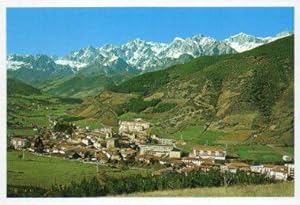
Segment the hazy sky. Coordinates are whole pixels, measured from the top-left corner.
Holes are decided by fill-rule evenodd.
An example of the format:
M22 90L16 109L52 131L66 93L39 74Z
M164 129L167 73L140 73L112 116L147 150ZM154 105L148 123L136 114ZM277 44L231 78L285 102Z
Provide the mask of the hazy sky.
M121 44L136 38L140 38L145 40L163 42L168 42L172 41L174 37L189 37L200 33L221 40L231 35L242 32L258 36L272 36L281 31L293 31L294 27L294 12L293 8L277 8L272 8L9 8L7 11L7 44L8 53L31 54L65 55L71 51L86 47L90 45L99 46L110 43L113 44Z

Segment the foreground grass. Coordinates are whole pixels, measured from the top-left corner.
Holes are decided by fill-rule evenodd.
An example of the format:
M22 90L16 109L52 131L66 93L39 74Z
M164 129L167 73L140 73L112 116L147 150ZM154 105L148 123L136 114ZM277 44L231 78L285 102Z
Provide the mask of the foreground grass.
M60 184L67 184L73 181L79 181L84 178L100 177L109 176L118 178L118 177L142 174L143 175L147 175L154 171L154 169L150 167L142 168L144 167L132 167L125 169L116 168L102 165L99 166L99 171L97 174L97 169L95 164L90 164L84 163L77 161L73 161L59 157L54 157L38 156L31 153L26 152L24 161L17 156L22 154L21 152L15 151L8 151L7 154L7 185L30 185L40 187L49 187L55 183Z
M262 185L250 185L244 186L240 185L232 186L226 188L224 187L202 188L187 189L173 190L158 191L150 192L143 192L130 194L127 196L148 197L272 197L270 196L277 197L290 197L294 196L294 182L283 182L281 183Z

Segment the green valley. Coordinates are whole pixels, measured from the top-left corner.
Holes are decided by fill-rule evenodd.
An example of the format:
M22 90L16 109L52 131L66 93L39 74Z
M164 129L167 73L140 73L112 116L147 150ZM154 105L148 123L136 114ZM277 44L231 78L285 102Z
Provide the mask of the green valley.
M167 69L143 74L116 85L108 78L101 76L88 77L81 75L73 78L46 83L40 90L12 79L8 79L8 120L9 130L17 129L19 125L30 126L34 125L47 126L49 116L63 119L72 116L78 117L74 122L82 126L99 126L106 125L117 127L118 120L123 119L132 120L136 118L142 118L150 122L154 125L151 132L165 138L182 139L185 143L184 147L190 149L194 143L223 144L230 146L263 143L293 146L294 142L293 131L293 68L293 36L291 36L240 54L217 56L201 57L184 64L173 66ZM74 102L65 100L69 97L78 97Z
M32 76L27 83L20 81L27 78L21 70L8 75L7 86L7 146L7 179L10 196L18 196L13 189L28 190L35 188L42 189L42 193L48 196L44 189L54 191L49 196L55 196L57 189L61 191L57 196L73 196L72 186L82 189L89 189L83 185L87 179L90 184L97 183L94 179L99 179L99 184L94 185L109 195L132 193L136 190L146 192L133 194L137 196L168 195L171 187L184 188L185 193L191 191L191 196L206 196L211 190L215 190L217 196L228 196L239 188L244 190L237 196L271 196L270 192L256 193L266 187L277 189L289 188L286 195L292 195L291 183L276 183L271 179L250 170L250 165L284 166L283 156L291 157L289 162L293 163L294 149L294 36L292 35L245 52L215 56L203 56L192 59L188 57L184 63L173 65L165 69L152 72L138 73L134 68L131 74L121 72L117 75L117 68L108 76L103 74L103 70L97 74L97 63L86 70L70 76L61 75L48 79L33 80L38 76ZM205 168L183 166L194 163L180 161L182 157L188 160L195 155L195 145L213 147L212 152L224 156L223 163L207 158L201 162ZM226 171L216 173L215 170L237 161L248 168L245 172L236 171L235 186L227 188ZM8 144L14 139L25 138L34 145L23 152ZM174 155L169 154L168 159L155 156L150 157L142 153L143 148L147 154L147 145L152 149L165 149ZM262 183L270 183L266 185L261 185L256 192L247 193L250 187ZM37 152L38 141L46 135L41 151ZM126 133L127 127L133 127L140 132ZM209 176L211 180L205 181L202 175ZM154 190L166 190L158 195ZM198 185L192 183L194 174ZM118 66L129 66L122 61ZM123 180L134 181L127 184ZM162 184L159 179L166 180ZM120 184L113 184L119 180Z

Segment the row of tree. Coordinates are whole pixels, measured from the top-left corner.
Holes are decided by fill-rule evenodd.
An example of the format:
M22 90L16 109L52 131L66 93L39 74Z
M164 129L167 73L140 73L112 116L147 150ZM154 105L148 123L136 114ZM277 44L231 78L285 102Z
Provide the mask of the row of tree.
M115 195L126 194L136 192L146 192L160 190L205 187L212 187L229 186L235 184L243 184L241 185L256 184L273 183L275 179L271 179L263 175L248 174L243 172L239 172L235 174L229 173L222 173L217 170L212 170L208 172L198 171L186 174L174 173L166 173L162 175L153 177L149 176L130 176L121 178L109 178L100 180L95 177L90 179L84 179L80 182L72 182L69 186L56 185L52 186L51 190L47 193L47 196L62 197L87 197L98 196Z

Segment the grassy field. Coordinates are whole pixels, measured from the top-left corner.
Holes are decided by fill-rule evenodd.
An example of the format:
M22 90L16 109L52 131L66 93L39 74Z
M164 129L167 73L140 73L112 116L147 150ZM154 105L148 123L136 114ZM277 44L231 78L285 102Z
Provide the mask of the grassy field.
M155 129L154 127L152 132L158 134L158 136L161 136L174 139L180 141L184 142L186 144L179 144L178 147L180 147L188 151L192 151L192 150L195 145L204 144L208 143L210 145L214 144L215 141L220 137L224 135L224 132L220 131L212 131L208 130L204 132L202 131L204 131L203 127L197 126L191 126L179 131L172 131L171 128L167 131L168 130ZM174 134L167 133L168 131L170 132L174 132Z
M198 144L204 144L208 143L209 145L214 143L218 138L224 134L223 132L219 131L209 131L202 132L205 130L201 127L197 126L192 126L186 128L181 131L176 132L172 137L173 138L177 140L182 140L187 144L180 146L183 148L187 150L187 151L191 151L194 146Z
M282 156L285 155L294 156L294 147L292 146L277 145L249 143L246 144L242 142L246 139L242 134L247 134L246 131L235 132L235 134L243 133L240 135L235 135L235 141L223 141L227 137L229 133L224 132L220 131L214 131L208 130L203 133L203 128L198 126L191 126L186 128L181 131L178 131L173 134L169 134L164 130L153 128L152 129L154 133L158 133L158 136L166 136L169 138L175 139L179 142L177 146L182 148L187 151L192 151L192 149L195 145L204 144L222 146L225 148L227 143L227 153L232 156L238 156L242 160L251 160L256 161L261 163L265 163L282 162ZM242 136L240 140L238 136ZM182 144L183 141L186 144Z
M36 132L32 129L34 128L8 128L8 135L21 135L30 136L34 136Z
M241 160L252 160L262 162L271 162L282 161L282 156L285 154L289 154L287 155L293 156L293 147L277 147L269 145L255 144L250 144L246 145L228 145L228 154L231 155L239 155L239 156Z
M79 117L73 115L73 111L77 109L78 106L80 106L79 99L74 99L72 103L72 99L66 99L52 96L44 95L38 95L26 96L16 95L8 97L8 134L13 135L34 135L35 133L32 128L21 128L23 125L25 127L36 125L39 127L45 126L49 126L49 116L53 119L61 119L66 120L75 124L80 127L84 127L88 126L93 129L103 127L103 125L100 121L96 119ZM14 128L17 126L21 127L19 128Z
M160 191L139 193L134 193L126 196L145 197L290 197L294 196L294 182L283 182L281 183L262 185L254 185L242 186L240 185L228 187L204 188L187 189L173 190Z
M99 120L95 119L84 119L82 120L75 121L72 123L75 123L75 125L81 127L79 128L84 128L88 126L91 129L98 129L103 127L103 125Z
M49 122L48 120L48 116L55 117L59 117L68 116L69 109L75 108L76 104L66 103L62 103L62 100L60 98L43 95L23 96L17 95L15 96L10 96L8 99L8 122L11 124L17 124L27 126L34 124L40 126L47 126Z
M100 177L99 175L105 175L115 177L119 177L138 174L147 175L154 171L154 168L145 167L147 168L139 167L132 167L128 169L122 169L116 168L100 165L98 174L97 175L96 168L96 164L90 164L84 163L77 161L73 161L59 157L54 157L40 156L25 152L25 160L20 159L18 156L22 152L14 151L8 151L7 154L7 185L30 185L42 187L48 187L55 183L62 184L69 184L73 179L77 181L85 177L90 178L95 176Z

